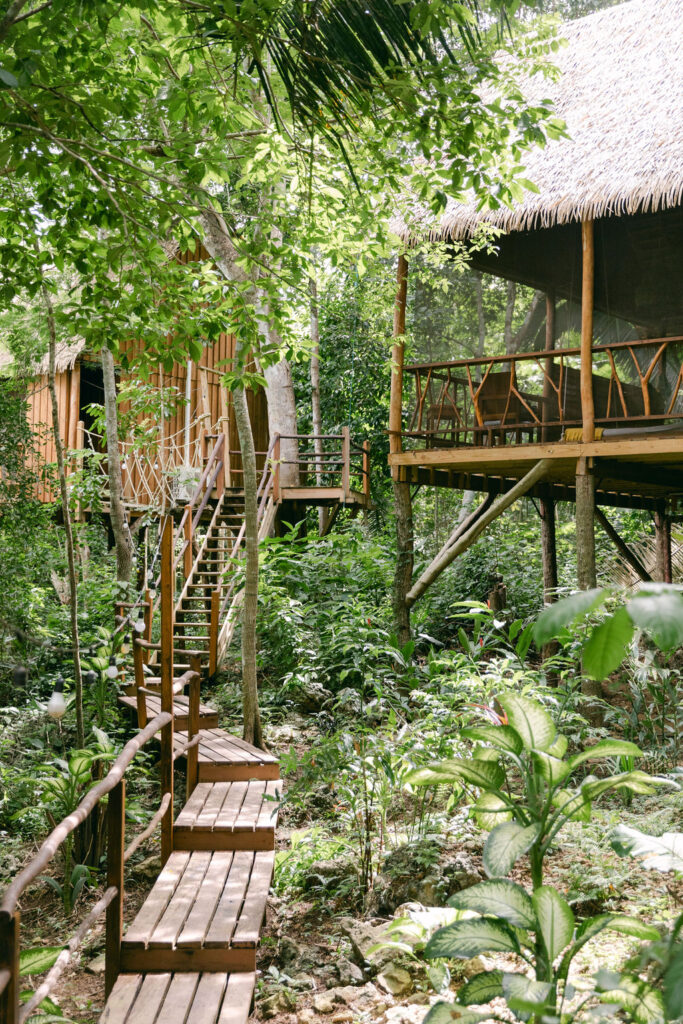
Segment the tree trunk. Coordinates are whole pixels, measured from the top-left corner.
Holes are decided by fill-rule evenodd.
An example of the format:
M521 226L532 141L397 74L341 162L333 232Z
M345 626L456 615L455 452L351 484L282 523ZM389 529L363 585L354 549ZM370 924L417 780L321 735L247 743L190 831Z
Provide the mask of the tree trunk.
M594 526L595 512L594 477L592 470L585 465L586 460L581 458L577 467L576 484L576 547L578 587L583 590L590 589L596 586L595 542Z
M671 523L670 518L665 511L659 510L654 514L656 558L655 567L656 579L666 583L672 583Z
M411 637L409 608L406 601L407 594L411 587L414 559L412 503L409 483L393 479L393 484L397 542L397 558L394 578L393 599L394 627L398 642L401 647L408 643Z
M107 463L110 497L110 518L115 542L117 566L117 579L126 583L130 582L133 566L134 547L123 503L123 487L119 445L115 371L113 355L109 349L104 347L101 352L105 413L107 452Z
M66 542L69 584L70 612L75 691L76 721L76 739L78 748L83 748L85 744L82 677L81 673L78 619L78 606L76 558L67 484L64 448L60 433L59 410L55 381L56 343L56 332L54 310L47 286L42 282L41 290L47 316L49 339L48 385L50 393L52 412L52 424L57 460L59 482Z
M257 470L254 442L245 389L239 386L233 392L233 404L242 460L243 474L245 530L245 578L242 608L242 688L243 710L243 737L246 741L264 749L258 694L256 647L256 624L258 604L259 561L258 544Z
M317 455L321 455L323 450L320 390L319 344L320 343L317 286L316 281L312 276L309 280L310 298L310 317L312 346L310 370L312 419L312 431L314 435L314 450ZM326 511L322 506L319 510L319 534L323 534L326 523ZM321 487L322 467L322 459L316 465L316 485Z

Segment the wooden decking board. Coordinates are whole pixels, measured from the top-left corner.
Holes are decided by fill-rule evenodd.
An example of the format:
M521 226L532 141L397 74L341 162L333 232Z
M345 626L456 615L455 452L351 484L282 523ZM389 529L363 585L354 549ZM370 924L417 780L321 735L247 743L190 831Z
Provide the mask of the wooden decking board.
M279 780L252 780L250 781L199 783L185 808L179 814L174 826L177 849L273 849L281 785Z
M234 743L235 738L220 728L201 728L198 749L198 773L200 782L233 781L255 779L270 780L279 778L279 763L275 757L241 741ZM177 750L186 743L186 734L177 729L174 733L174 743Z
M217 902L203 944L208 948L221 948L229 944L238 922L238 917L244 902L253 867L254 855L246 851L237 851L234 855L230 875Z
M186 731L189 723L189 697L181 694L174 698L174 726L179 731ZM204 704L200 704L199 714L200 718L200 726L207 728L218 727L218 711ZM161 713L161 696L146 694L145 700L149 720ZM119 696L119 703L137 713L137 698L131 694Z
M125 934L124 941L128 947L138 946L144 946L150 927L154 927L161 916L181 878L183 870L190 857L190 852L178 851L169 860L158 877L148 897Z
M211 863L211 853L207 851L197 851L191 855L179 884L176 888L168 905L146 943L149 948L163 948L169 946L174 946L187 918L198 898L208 868Z
M107 1024L246 1024L254 992L256 977L254 972L246 972L236 975L223 972L201 973L178 973L165 972L152 974L122 974L116 982L100 1021Z
M265 914L266 906L266 900L262 895L268 893L272 877L274 862L274 854L254 859L248 890L243 907L232 938L232 945L236 947L255 947L258 943L261 928Z
M206 876L197 898L188 915L183 928L175 945L196 948L201 947L218 900L225 886L232 862L234 854L230 851L214 853L211 862L211 870Z
M236 822L241 815L250 793L265 786L265 782L256 779L252 782L218 783L214 784L223 788L225 795L224 801L211 826L212 830L232 830Z

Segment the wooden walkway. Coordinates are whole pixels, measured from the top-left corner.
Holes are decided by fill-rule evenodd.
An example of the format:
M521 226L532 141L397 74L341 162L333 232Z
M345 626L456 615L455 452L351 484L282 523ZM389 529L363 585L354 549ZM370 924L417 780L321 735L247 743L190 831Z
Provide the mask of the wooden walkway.
M274 843L280 787L278 759L217 728L200 729L198 783L173 825L173 850L142 907L124 935L121 946L121 971L101 1017L102 1024L245 1024L251 1008L255 984L256 953L274 866ZM177 750L187 742L187 734L179 731L175 735Z

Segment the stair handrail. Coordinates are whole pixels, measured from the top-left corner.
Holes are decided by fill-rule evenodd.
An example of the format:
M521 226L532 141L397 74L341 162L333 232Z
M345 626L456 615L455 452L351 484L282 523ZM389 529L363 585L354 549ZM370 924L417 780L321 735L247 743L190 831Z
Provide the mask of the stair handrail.
M178 609L183 599L187 594L188 587L190 584L199 564L203 557L210 534L223 506L224 500L224 494L221 494L216 505L212 518L207 529L201 545L185 581L183 588L176 602L176 609Z

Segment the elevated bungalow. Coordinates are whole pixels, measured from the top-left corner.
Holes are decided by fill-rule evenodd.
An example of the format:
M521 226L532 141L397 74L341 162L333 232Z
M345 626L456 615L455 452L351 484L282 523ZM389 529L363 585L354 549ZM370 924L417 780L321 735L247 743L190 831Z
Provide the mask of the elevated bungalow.
M472 520L447 546L408 596L410 604L450 559L510 502L500 497L527 494L540 498L546 554L554 558L554 501L576 501L580 584L587 586L595 580L593 521L599 505L652 510L656 518L663 576L670 579L670 517L683 511L683 287L683 72L673 40L683 38L682 0L633 0L564 25L560 33L568 42L553 58L562 73L557 83L532 79L526 92L531 100L550 95L569 136L527 153L525 174L539 189L510 208L482 211L473 204L450 202L440 222L429 229L431 239L448 242L470 239L485 222L500 230L493 252L473 252L472 267L538 289L546 295L545 328L534 351L443 361L405 365L400 341L394 346L390 424L390 463L395 480L477 490L489 495ZM400 260L396 335L404 330L406 261ZM394 226L408 243L413 233L401 221Z

